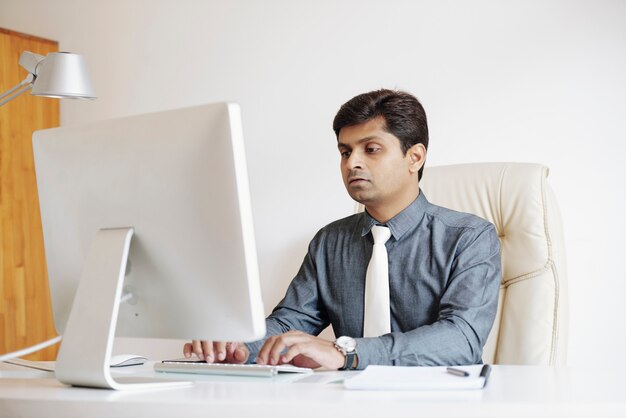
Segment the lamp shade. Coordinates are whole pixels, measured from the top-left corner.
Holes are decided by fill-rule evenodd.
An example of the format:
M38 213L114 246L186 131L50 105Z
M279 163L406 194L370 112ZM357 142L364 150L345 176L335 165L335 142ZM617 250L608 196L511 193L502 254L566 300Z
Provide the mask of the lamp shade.
M59 98L94 99L97 98L88 75L84 59L81 55L64 52L54 52L48 54L37 66L31 95Z

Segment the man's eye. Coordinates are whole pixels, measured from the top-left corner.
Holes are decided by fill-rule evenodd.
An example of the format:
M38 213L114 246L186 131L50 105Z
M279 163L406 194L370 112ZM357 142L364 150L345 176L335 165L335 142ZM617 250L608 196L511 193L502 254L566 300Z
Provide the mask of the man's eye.
M380 147L367 147L366 150L369 153L374 153L380 150Z
M340 154L342 158L348 158L350 155L351 154L350 151L341 151Z

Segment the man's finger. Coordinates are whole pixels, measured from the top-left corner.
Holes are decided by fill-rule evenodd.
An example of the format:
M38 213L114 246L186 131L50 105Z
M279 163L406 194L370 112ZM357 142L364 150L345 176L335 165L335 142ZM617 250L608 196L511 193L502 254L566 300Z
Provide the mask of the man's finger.
M313 338L310 335L299 332L294 331L283 334L277 338L274 344L269 352L269 358L270 364L275 365L280 363L281 354L287 349L295 345L301 344L305 344Z
M213 349L215 358L215 362L216 361L220 362L225 360L226 358L226 342L213 342Z
M284 335L276 339L268 354L268 358L269 364L275 365L279 363L280 357L282 352L287 348L292 345L291 339Z
M290 346L286 352L280 356L279 363L290 363L296 356L301 354L306 355L306 349L305 344L301 344L297 343Z
M226 342L226 357L225 361L228 363L243 363L247 361L249 356L249 351L246 345L242 343L236 342Z
M214 353L213 348L213 342L203 341L201 343L203 355L205 361L211 363L215 361Z
M277 338L276 335L268 338L260 350L257 356L256 362L263 365L265 364L269 364L269 354Z
M233 357L234 353L234 352L238 346L238 343L236 342L226 342L226 358L229 359Z
M234 350L233 355L234 363L243 363L247 361L249 356L249 351L245 345L241 345Z
M204 360L204 355L202 350L201 341L197 340L192 340L192 351L200 360Z
M191 343L185 343L183 349L183 353L185 358L189 358L191 355L193 351L193 348Z

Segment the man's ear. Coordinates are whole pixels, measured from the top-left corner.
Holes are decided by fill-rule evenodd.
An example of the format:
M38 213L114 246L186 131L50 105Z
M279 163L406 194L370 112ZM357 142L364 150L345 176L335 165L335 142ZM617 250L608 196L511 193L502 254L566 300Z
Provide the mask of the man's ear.
M409 172L416 174L422 168L425 162L426 156L426 149L423 144L419 143L412 146L407 151L407 155L409 159Z

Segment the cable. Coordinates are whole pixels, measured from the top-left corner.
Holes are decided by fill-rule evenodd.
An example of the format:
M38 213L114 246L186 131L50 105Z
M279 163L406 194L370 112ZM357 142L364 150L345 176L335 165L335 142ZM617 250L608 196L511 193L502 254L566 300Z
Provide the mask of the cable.
M0 362L4 362L4 361L34 353L57 343L62 340L62 336L58 336L51 339L24 349L17 351L0 355Z
M5 359L4 363L22 367L44 371L51 372L55 371L55 361L33 361L16 358L18 359L6 360Z
M0 362L2 362L27 355L41 350L57 343L62 340L62 336L58 336L52 339L51 339L30 347L17 351L0 355ZM127 293L121 296L119 304L129 301L133 298L133 293Z

